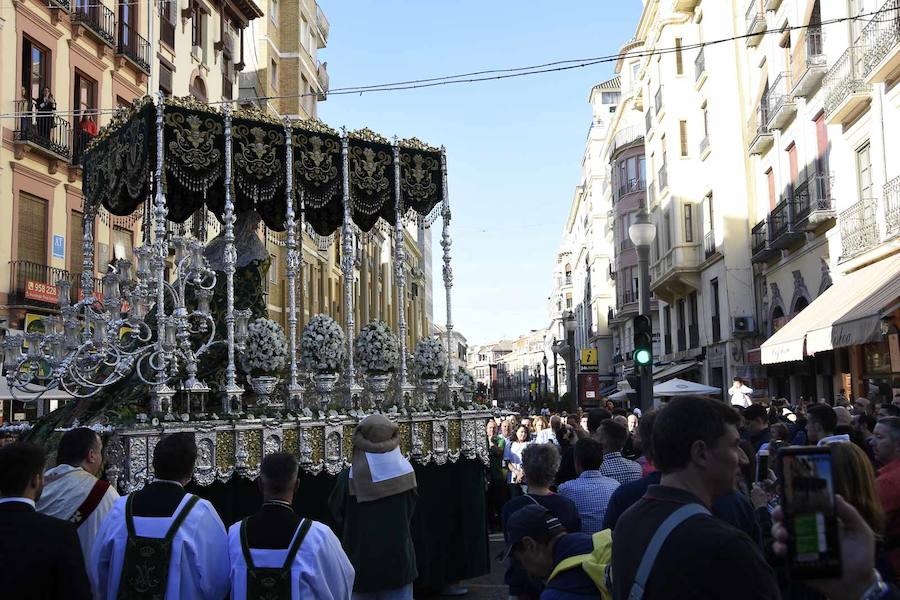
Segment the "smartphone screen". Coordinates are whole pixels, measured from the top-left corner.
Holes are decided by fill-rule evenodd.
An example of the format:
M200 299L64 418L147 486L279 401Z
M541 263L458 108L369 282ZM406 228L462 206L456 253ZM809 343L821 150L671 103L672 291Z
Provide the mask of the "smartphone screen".
M767 480L769 476L769 456L768 452L764 451L757 454L756 471L755 481L760 482Z
M790 576L795 579L811 579L840 577L841 569L838 529L835 513L833 475L830 449L826 447L795 447L782 449L779 454L782 489L782 505L785 512L785 521L789 534L789 553L788 568Z

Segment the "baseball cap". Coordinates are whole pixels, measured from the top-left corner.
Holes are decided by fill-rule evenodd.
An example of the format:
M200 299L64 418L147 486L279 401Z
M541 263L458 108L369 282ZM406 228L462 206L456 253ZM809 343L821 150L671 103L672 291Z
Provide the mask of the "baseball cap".
M549 533L557 529L563 530L561 522L549 511L541 505L531 504L516 511L507 519L506 528L507 547L499 559L504 560L509 557L515 545L526 537L531 537L536 539L544 537Z

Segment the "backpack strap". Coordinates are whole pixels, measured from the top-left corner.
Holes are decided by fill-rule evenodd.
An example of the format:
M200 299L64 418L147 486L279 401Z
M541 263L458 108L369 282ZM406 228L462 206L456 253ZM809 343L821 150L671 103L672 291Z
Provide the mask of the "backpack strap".
M199 497L195 495L192 495L184 507L178 514L168 530L164 539L170 541L173 539L178 529L184 521L192 509L199 501Z
M292 543L288 550L288 552L282 570L288 570L291 566L300 547L312 525L312 520L304 518L299 526Z
M247 538L247 524L249 516L241 521L240 530L240 537L241 547L245 562L248 570L252 570L255 568L253 563Z
M524 494L524 497L527 498L535 505L543 507L536 499L529 494Z
M651 539L645 551L635 575L634 581L628 596L628 600L640 600L644 597L645 586L654 565L656 559L662 547L672 531L688 519L697 515L710 515L709 511L702 504L692 503L681 507L668 516L659 527Z

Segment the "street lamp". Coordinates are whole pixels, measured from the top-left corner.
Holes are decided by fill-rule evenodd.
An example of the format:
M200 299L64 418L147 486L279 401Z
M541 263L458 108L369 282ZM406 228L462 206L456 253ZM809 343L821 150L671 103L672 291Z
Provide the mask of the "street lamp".
M554 392L555 396L556 412L561 413L560 399L558 385L559 381L558 368L558 355L560 351L560 343L554 337L551 348L553 354L554 378Z
M576 351L575 337L576 321L574 314L571 310L563 314L563 322L566 334L567 356L567 369L568 381L567 390L570 394L570 399L566 409L572 414L576 413L578 399L577 386Z
M545 399L549 395L548 390L548 383L547 370L548 360L545 352L542 359L543 368L543 372L544 376L543 375L544 391L543 396Z
M649 293L650 292L649 259L650 247L656 236L656 227L650 220L646 208L642 206L634 221L629 228L629 236L637 251L639 272L640 314L646 316L652 322ZM639 391L643 411L652 408L652 369L653 359L652 352L646 365L639 367L640 382Z

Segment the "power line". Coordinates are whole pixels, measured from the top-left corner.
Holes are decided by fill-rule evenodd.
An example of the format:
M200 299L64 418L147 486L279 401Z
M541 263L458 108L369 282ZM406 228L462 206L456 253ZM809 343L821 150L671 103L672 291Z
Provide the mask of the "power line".
M564 71L618 61L625 58L647 58L702 48L770 34L782 34L786 32L859 20L880 14L885 11L874 11L853 16L836 18L815 23L783 27L754 34L745 34L675 47L666 47L640 52L629 52L582 59L569 59L529 66L482 70L445 76L368 85L337 88L330 90L325 95L335 95L362 94L376 92L401 91L464 83L474 83L507 79ZM295 99L321 95L318 91L299 94L256 96L236 99L207 102L208 106L287 99ZM114 114L122 109L86 109L84 110L54 111L53 115L97 116L107 114ZM20 118L38 114L34 110L0 114L0 118ZM877 21L873 18L867 22L891 22L895 20Z

